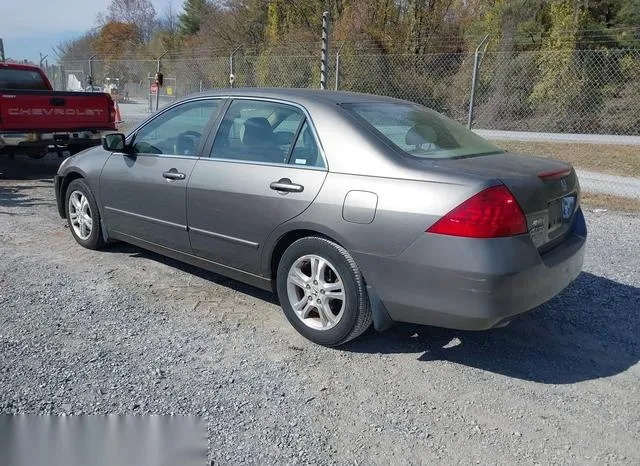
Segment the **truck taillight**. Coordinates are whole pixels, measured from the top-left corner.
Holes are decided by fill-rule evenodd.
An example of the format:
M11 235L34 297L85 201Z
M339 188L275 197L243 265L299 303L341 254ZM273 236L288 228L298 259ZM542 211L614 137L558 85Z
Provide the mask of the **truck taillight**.
M445 235L476 238L490 238L510 236L527 233L527 224L525 216L519 204L506 186L498 185L486 189L476 194L452 210L430 227L426 232Z

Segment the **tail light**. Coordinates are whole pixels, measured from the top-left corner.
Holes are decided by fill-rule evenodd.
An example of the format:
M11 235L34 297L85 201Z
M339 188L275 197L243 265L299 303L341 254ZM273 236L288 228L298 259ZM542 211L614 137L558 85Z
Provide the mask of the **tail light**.
M438 234L463 237L480 238L490 238L512 236L527 233L526 217L513 195L505 185L497 185L481 191L452 210L430 227L426 232Z

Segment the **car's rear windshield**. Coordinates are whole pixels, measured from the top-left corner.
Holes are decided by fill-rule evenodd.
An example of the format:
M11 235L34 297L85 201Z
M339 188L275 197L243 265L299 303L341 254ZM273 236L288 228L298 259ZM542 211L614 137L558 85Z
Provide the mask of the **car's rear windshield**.
M442 159L473 156L504 152L503 150L482 138L458 123L428 108L413 103L368 102L341 104L345 109L355 116L363 124L370 127L383 138L405 153L415 157L424 158Z
M4 69L0 68L0 89L19 90L48 90L48 87L39 72L31 70L9 69Z

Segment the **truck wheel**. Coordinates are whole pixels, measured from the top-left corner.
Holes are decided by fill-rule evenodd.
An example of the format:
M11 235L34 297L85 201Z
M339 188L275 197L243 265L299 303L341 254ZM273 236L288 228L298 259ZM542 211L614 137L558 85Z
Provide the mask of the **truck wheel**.
M88 185L83 179L79 178L71 182L67 188L65 195L66 211L69 228L75 240L82 246L89 249L101 249L105 244L101 229L100 214L95 200Z
M320 237L305 237L293 243L284 253L279 263L276 278L277 291L280 303L288 320L300 334L317 344L328 346L339 346L359 336L371 325L372 315L364 281L359 269L348 251L330 240Z

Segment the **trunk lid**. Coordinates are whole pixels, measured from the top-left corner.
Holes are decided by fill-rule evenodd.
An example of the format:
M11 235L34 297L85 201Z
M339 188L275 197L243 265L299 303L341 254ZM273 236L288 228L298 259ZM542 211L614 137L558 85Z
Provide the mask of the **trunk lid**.
M110 96L104 93L64 92L29 90L1 90L0 95L0 132L69 132L87 130L115 130L113 101Z
M570 228L575 213L578 207L580 190L575 170L570 165L556 160L513 153L500 153L481 156L456 159L437 160L434 165L460 173L502 182L511 191L526 215L529 233L538 250L548 250L563 240Z

